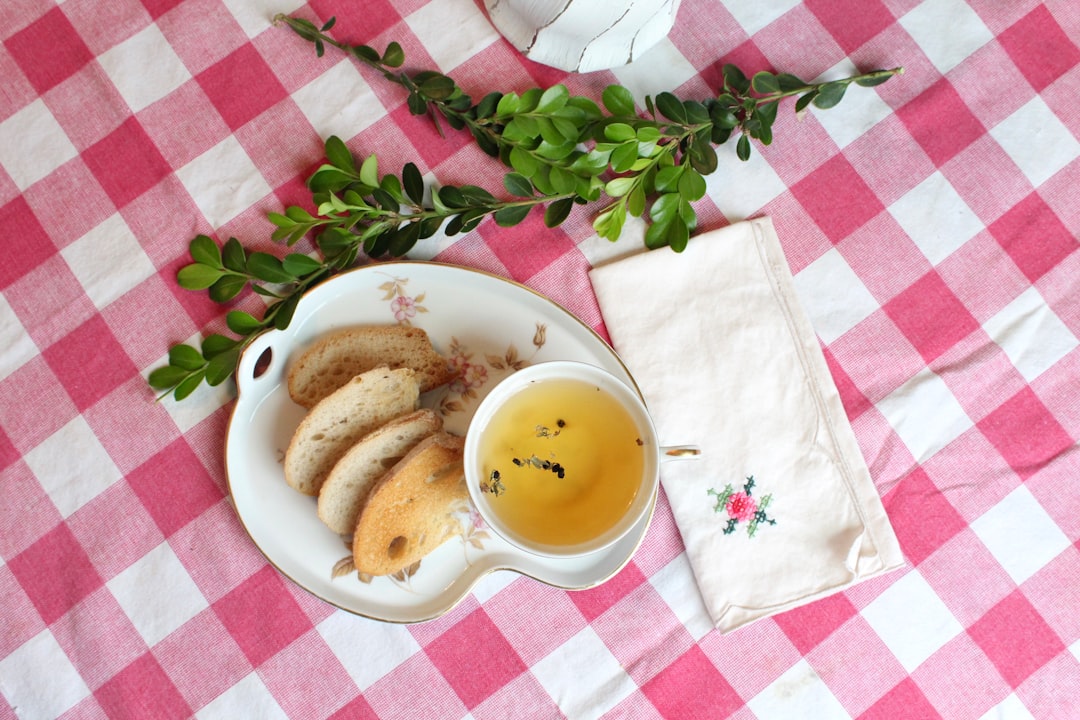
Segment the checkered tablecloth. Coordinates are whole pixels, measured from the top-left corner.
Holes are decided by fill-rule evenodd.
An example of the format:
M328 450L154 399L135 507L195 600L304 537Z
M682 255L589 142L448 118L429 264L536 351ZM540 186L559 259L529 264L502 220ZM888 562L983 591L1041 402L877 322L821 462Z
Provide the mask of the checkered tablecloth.
M475 0L3 0L0 17L0 718L790 718L1080 718L1080 252L1080 7L1072 0L684 0L671 36L630 66L576 77L525 60L495 32ZM309 44L268 21L276 11L337 22L336 36L380 47L399 40L411 68L440 68L474 95L561 83L592 98L613 81L642 97L665 90L703 99L717 91L724 62L815 78L902 64L906 74L874 89L853 88L838 108L797 118L783 107L772 144L742 164L727 144L698 209L703 230L753 216L770 215L908 565L820 601L723 635L710 628L664 495L643 544L625 569L599 588L571 593L505 572L492 574L445 617L415 626L380 623L337 610L280 576L246 536L229 501L223 463L224 436L233 398L229 385L203 389L184 402L156 402L144 379L171 345L222 328L222 308L175 283L190 239L201 231L276 252L265 213L310 200L303 182L322 159L322 138L335 133L394 169L411 160L439 183L497 182L502 172L460 132L441 137L426 119L410 116L403 93L333 52L318 59ZM586 273L592 265L638 246L640 226L613 245L593 234L588 209L578 209L564 227L548 231L537 216L509 230L487 222L468 235L423 241L413 256L481 268L527 283L605 331Z

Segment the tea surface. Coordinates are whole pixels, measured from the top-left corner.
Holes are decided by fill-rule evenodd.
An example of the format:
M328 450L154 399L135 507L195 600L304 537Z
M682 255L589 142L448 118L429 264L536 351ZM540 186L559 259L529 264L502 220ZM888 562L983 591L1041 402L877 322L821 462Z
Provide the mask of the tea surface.
M611 529L627 511L638 491L645 462L642 434L632 417L614 396L592 384L578 380L560 380L528 385L509 399L489 420L479 446L489 503L497 516L510 530L529 540L550 545L566 546L588 541Z

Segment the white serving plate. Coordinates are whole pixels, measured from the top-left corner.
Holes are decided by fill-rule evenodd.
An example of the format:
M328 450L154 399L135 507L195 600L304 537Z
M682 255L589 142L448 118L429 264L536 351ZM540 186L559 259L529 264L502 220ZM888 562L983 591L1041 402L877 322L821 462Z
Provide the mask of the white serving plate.
M394 262L369 265L341 274L308 292L301 300L289 328L259 335L242 355L236 375L238 395L226 436L226 469L230 491L239 518L257 547L280 572L323 601L359 615L389 622L417 622L437 618L460 602L480 578L493 571L512 571L563 589L585 589L604 582L625 566L645 535L655 504L626 537L606 550L570 560L526 555L485 529L473 510L476 525L467 536L454 538L423 559L413 574L362 580L354 571L334 578L334 566L351 554L342 539L317 519L315 498L296 493L284 480L282 465L285 448L306 410L289 399L286 380L289 362L324 333L353 325L407 322L426 331L438 351L464 366L464 380L423 395L421 404L441 409L447 430L463 436L478 403L500 378L527 364L549 360L576 360L601 366L637 389L619 357L597 334L561 306L520 284L477 270L428 262ZM269 350L270 364L256 376L256 363Z

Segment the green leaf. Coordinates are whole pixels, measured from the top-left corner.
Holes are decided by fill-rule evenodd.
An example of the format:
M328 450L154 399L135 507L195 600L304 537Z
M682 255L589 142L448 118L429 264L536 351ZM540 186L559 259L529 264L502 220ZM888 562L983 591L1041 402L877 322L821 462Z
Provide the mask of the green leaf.
M628 141L620 145L612 152L610 162L611 168L617 173L627 172L638 158L638 143L635 141Z
M450 98L456 88L454 81L450 78L444 75L438 74L434 74L426 78L419 85L420 91L428 98L434 100L446 100Z
M200 290L208 288L224 274L221 270L199 263L194 263L182 267L177 274L178 284L183 288L189 290Z
M631 191L627 197L627 209L630 216L639 217L643 214L645 208L646 198L645 192L643 186L639 182Z
M488 191L478 186L466 184L459 188L465 198L470 206L489 205L496 203L497 199Z
M178 401L185 399L193 393L203 381L205 372L200 370L194 373L177 385L173 393L174 398Z
M569 93L565 85L558 84L550 87L544 91L540 98L536 108L536 112L546 114L550 114L559 110L565 106L569 97Z
M693 168L689 168L683 174L678 183L678 192L682 197L691 202L701 199L706 194L706 182L702 175Z
M519 147L514 147L510 153L510 162L512 167L521 174L527 177L531 177L536 174L539 164L536 158Z
M239 310L233 310L226 314L226 323L230 330L239 335L247 335L260 328L262 324L258 319L246 312Z
M681 165L675 165L662 168L657 172L655 179L655 187L658 192L669 192L675 190L682 175L685 170L685 166Z
M205 363L204 359L197 349L189 345L183 344L179 344L171 347L168 354L169 364L187 371L197 370L202 367Z
M518 224L525 219L532 207L524 204L519 206L509 206L502 208L494 213L494 219L497 225L501 227L511 227Z
M620 204L616 204L600 213L594 220L593 225L599 236L607 239L613 241L617 240L621 234L622 229L625 223L626 215L626 207Z
M650 209L649 215L654 224L665 224L671 221L677 215L678 211L679 196L675 193L663 193L653 203Z
M708 175L715 171L718 165L718 159L714 148L707 142L694 142L690 149L690 163L694 170L703 175Z
M497 116L509 116L515 114L520 106L520 96L516 93L511 92L503 95L499 100L496 109Z
M191 241L189 247L189 251L192 258L196 263L200 263L215 268L222 269L222 259L220 250L215 242L208 235L200 234Z
M237 274L226 274L209 287L208 292L209 297L216 303L224 303L233 299L247 286L249 281L246 276Z
M407 105L411 114L417 116L426 114L427 110L427 103L422 96L415 94L410 94L407 99Z
M239 342L224 335L214 333L203 338L201 349L203 357L208 360L237 346Z
M323 265L316 259L304 254L298 253L290 253L283 258L282 263L284 271L297 277L303 277L322 269Z
M607 140L620 143L625 141L637 139L637 135L634 129L631 125L624 123L612 123L604 126L604 135Z
M611 115L618 116L636 116L634 99L632 93L624 87L617 85L610 85L603 90L601 98L603 105Z
M247 261L247 269L250 274L263 281L273 283L288 283L297 280L294 276L284 270L281 260L266 252L252 252Z
M518 173L511 172L505 175L503 183L506 190L516 197L529 197L533 196L533 188L531 183L525 176Z
M270 307L276 308L273 318L274 327L279 330L285 330L290 324L297 305L302 296L298 291L283 300L278 305Z
M328 137L325 143L325 153L330 164L339 169L350 173L355 172L354 158L344 142L337 136L332 135Z
M751 154L751 146L749 136L743 133L739 138L736 149L737 156L740 160L747 161Z
M190 371L170 365L161 367L157 368L150 373L148 377L148 384L152 387L159 390L170 389L177 385L185 379Z
M569 215L574 203L572 198L565 198L550 203L546 209L544 215L544 223L546 227L551 228L559 226Z
M378 52L369 46L363 45L357 45L350 48L350 52L356 57L362 61L373 63L378 63L380 60L380 56Z
M780 92L780 85L778 79L773 73L766 71L760 71L754 75L751 81L751 86L753 90L760 94L767 95Z
M675 122L685 124L689 121L684 105L676 96L669 92L662 92L656 96L655 101L657 110L665 117Z
M817 95L813 100L813 104L820 109L827 109L835 106L841 101L845 93L847 85L841 82L830 82L821 86Z
M336 21L336 16L332 16L320 27L320 32L326 33L335 25Z
M454 209L467 207L469 204L464 195L459 188L452 186L443 186L436 191L440 200L446 207Z
M410 162L403 167L402 174L402 182L405 192L409 198L418 205L423 202L424 190L424 185L422 177L416 165Z
M807 87L807 83L798 77L788 73L781 73L775 76L780 90L784 92L791 92L802 88Z
M864 87L874 87L888 81L893 76L890 74L883 74L887 72L883 70L875 70L865 74L871 77L858 77L853 81L858 85ZM877 73L884 73L880 75L874 75Z
M416 242L420 239L421 225L419 222L411 222L391 234L387 250L389 254L395 257L402 257L415 246Z
M477 118L489 118L497 112L498 104L503 96L500 92L492 92L483 97L476 107L476 114Z
M736 66L732 64L725 64L722 69L722 73L725 87L734 91L739 94L745 94L750 88L750 82L742 71Z
M804 111L818 95L818 90L813 90L799 97L795 104L794 108L796 113Z
M205 374L205 379L208 385L213 386L219 385L226 380L235 372L239 357L239 348L237 347L217 355L208 362Z
M577 183L576 177L562 168L554 165L550 170L549 175L549 180L554 191L558 194L565 194L575 192Z
M397 204L403 203L405 199L402 192L401 182L395 175L389 174L382 177L379 184L380 189L389 194L394 198Z
M235 237L230 237L223 246L222 251L224 267L235 272L245 272L246 268L246 253L243 247Z
M371 187L379 187L378 172L378 165L377 156L373 154L365 158L361 166L359 175L362 183Z
M604 192L612 196L612 198L619 198L634 189L634 186L638 179L634 177L618 177L612 180L608 180L608 184L604 186Z
M404 63L405 55L403 50L399 43L393 41L388 44L387 48L382 57L382 63L390 67L399 67Z

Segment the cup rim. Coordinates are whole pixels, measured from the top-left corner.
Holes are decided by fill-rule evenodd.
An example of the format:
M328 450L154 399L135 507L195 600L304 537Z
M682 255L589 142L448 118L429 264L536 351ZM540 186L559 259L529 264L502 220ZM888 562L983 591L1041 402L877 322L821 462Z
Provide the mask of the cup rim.
M481 401L466 432L464 452L464 466L466 483L472 504L488 528L507 543L526 553L547 558L573 558L603 551L623 538L652 508L659 485L660 447L653 419L637 389L605 369L586 362L565 360L552 360L528 366L500 380ZM507 399L524 387L537 382L566 378L598 381L627 408L645 436L646 462L637 493L627 512L614 526L595 538L571 545L556 545L531 541L506 528L490 508L489 500L479 487L483 475L478 450L479 438L485 425Z

